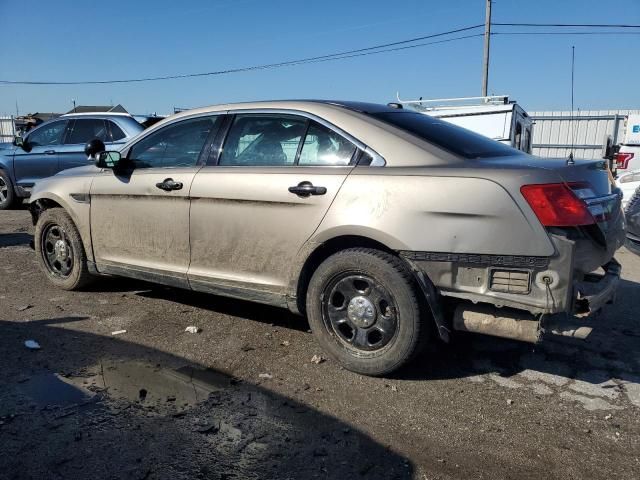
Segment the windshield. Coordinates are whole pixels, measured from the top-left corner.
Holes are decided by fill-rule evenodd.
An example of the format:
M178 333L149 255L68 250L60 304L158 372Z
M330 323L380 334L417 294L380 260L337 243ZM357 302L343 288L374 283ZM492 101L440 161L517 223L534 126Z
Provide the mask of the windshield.
M523 153L506 145L445 121L427 115L422 113L402 111L396 112L385 112L371 113L370 115L377 119L397 127L443 149L468 159L509 156L518 155Z

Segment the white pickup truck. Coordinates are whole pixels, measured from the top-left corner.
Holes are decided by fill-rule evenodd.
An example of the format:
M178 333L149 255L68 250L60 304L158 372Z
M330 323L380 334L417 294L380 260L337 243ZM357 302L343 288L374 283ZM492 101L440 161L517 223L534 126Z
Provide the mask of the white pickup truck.
M624 126L624 133L623 140L618 151L615 156L617 171L619 175L627 172L636 171L640 171L640 114L630 114L626 119Z

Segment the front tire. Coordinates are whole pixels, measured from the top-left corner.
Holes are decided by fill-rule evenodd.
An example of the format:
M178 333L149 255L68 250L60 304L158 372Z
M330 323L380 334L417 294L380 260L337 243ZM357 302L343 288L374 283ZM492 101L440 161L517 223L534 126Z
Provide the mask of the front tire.
M34 236L35 250L37 254L40 266L50 282L61 289L70 290L78 290L88 285L94 278L88 270L85 250L79 233L71 217L62 208L54 208L43 211L36 224Z
M326 259L317 269L312 276L307 293L307 314L311 328L321 346L344 367L356 373L373 376L382 376L390 374L411 360L422 350L428 339L428 327L424 308L419 296L415 278L402 260L388 253L374 249L352 248L337 253Z
M13 187L12 183L8 175L2 170L0 170L0 210L10 209L13 205L15 201L16 197Z

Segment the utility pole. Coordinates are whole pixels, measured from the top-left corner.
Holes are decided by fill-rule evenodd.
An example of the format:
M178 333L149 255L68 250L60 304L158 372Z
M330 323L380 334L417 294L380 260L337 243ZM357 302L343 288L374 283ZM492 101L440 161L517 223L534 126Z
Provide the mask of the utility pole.
M486 0L486 16L485 20L484 43L483 69L482 90L482 96L488 96L488 77L489 71L490 49L491 21L491 16L492 0Z

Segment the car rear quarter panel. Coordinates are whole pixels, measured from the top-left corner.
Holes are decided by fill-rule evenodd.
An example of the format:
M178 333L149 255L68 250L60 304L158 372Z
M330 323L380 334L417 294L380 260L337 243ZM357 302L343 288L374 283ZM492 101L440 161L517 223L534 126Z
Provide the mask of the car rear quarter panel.
M339 235L359 235L371 238L395 250L476 254L546 256L554 255L555 250L547 234L533 214L523 209L524 205L500 184L490 178L481 178L458 169L457 176L453 169L426 169L358 168L347 179L329 211L312 239L314 243L321 243Z

